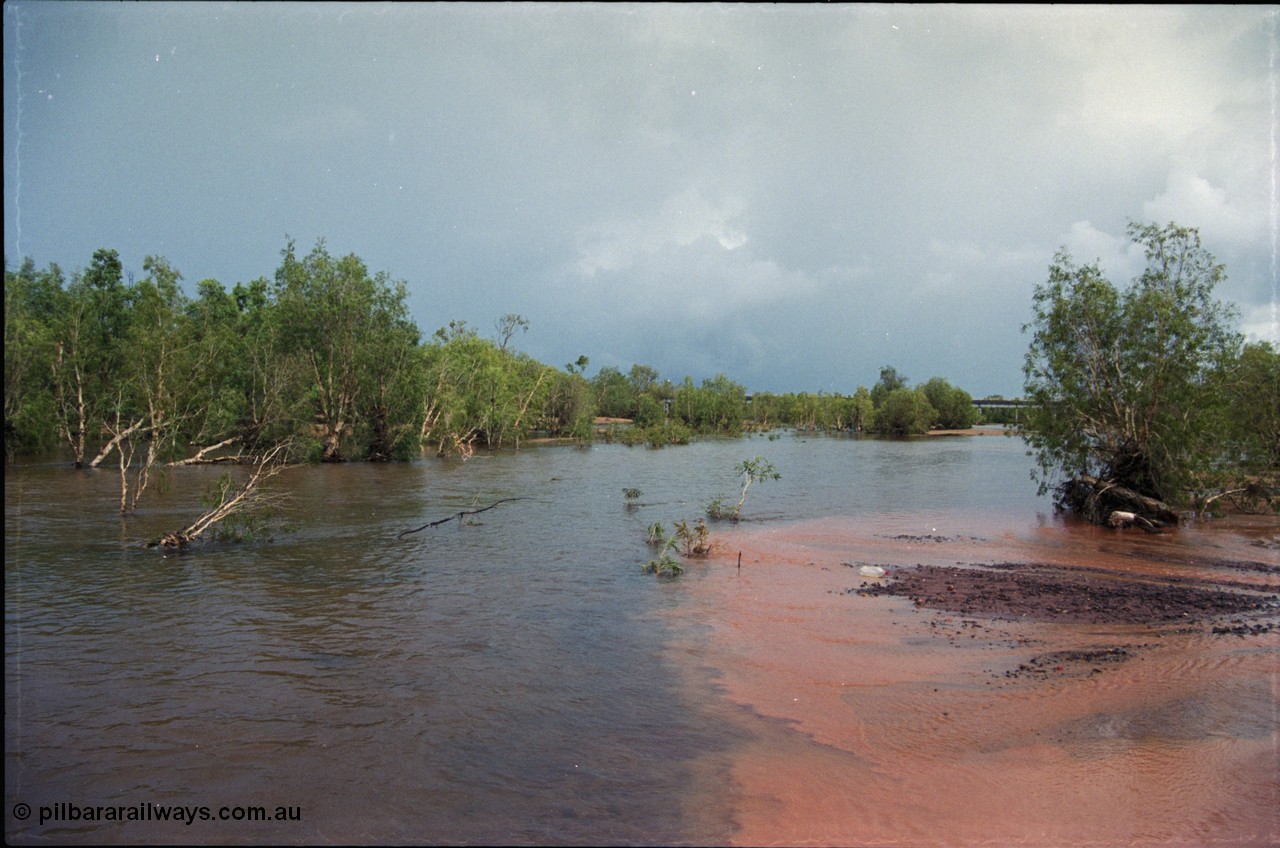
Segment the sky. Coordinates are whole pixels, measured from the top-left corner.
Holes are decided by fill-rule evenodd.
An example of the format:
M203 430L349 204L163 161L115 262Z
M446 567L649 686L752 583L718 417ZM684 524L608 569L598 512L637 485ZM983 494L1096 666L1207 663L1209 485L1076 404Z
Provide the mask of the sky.
M209 277L227 286L274 274L289 238L305 253L322 237L332 255L357 254L371 270L407 283L411 313L425 336L457 319L492 337L500 316L516 312L529 322L512 346L552 365L590 358L586 374L643 363L675 382L724 374L753 391L854 392L890 364L916 384L938 375L976 395L1020 396L1032 294L1059 248L1126 285L1143 266L1125 231L1130 221L1199 227L1205 245L1228 269L1217 295L1237 305L1244 335L1277 342L1277 6L1067 6L189 3L19 2L4 3L4 251L6 266L58 264L68 274L87 267L98 247L113 248L138 279L146 256L163 256L182 273L188 292Z

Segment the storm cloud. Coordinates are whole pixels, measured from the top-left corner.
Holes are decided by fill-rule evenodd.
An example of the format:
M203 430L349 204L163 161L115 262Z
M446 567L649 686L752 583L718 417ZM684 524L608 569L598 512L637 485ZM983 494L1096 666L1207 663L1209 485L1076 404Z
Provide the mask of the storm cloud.
M305 251L318 239L408 283L413 314L424 333L458 319L489 333L499 315L521 313L531 326L515 343L534 357L559 366L585 353L595 368L647 363L672 380L724 373L753 390L851 392L891 363L915 382L942 375L974 394L1019 395L1032 291L1060 246L1126 283L1142 264L1124 235L1129 220L1195 225L1229 273L1218 294L1238 305L1245 334L1277 342L1275 247L1277 12L1273 7L1158 7L805 5L90 3L13 2L4 6L5 254L11 268L22 257L79 269L98 247L113 247L136 273L147 254L164 255L189 282L212 277L227 285L273 274L288 236Z

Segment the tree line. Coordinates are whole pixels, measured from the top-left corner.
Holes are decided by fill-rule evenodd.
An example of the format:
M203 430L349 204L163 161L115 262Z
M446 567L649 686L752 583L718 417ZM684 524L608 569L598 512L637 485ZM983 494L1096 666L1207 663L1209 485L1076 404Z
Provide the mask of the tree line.
M555 368L514 349L511 342L529 323L514 313L497 319L492 339L455 320L425 339L408 312L406 283L370 271L357 255L333 256L322 239L305 255L288 239L275 274L231 287L204 278L187 295L179 272L160 256L146 257L141 280L126 274L116 250L98 249L87 267L68 276L54 263L40 271L29 258L5 275L5 444L7 456L64 448L78 467L115 461L121 477L121 511L131 511L159 466L216 461L254 461L288 443L290 461L397 460L428 452L466 456L478 449L516 447L536 434L587 441L595 437L597 416L631 420L615 437L650 446L686 442L693 436L779 427L904 435L971 426L979 416L968 394L938 376L914 387L894 367L884 366L875 385L852 393L755 393L722 374L701 382L665 380L650 366L606 367L587 378L588 357ZM1122 493L1186 507L1231 497L1280 506L1280 353L1267 342L1246 343L1234 329L1235 311L1212 296L1225 274L1191 228L1134 224L1129 234L1146 252L1149 267L1125 290L1110 283L1096 264L1082 265L1062 250L1033 296L1032 338L1024 365L1026 407L1017 411L1017 430L1030 446L1042 491L1055 490L1062 504L1098 520Z
M179 272L158 256L145 259L142 280L127 279L116 251L98 249L88 267L67 277L55 264L39 271L28 258L17 271L5 271L5 442L9 455L66 447L76 465L100 463L107 454L140 450L164 461L186 461L214 448L254 453L289 438L302 446L303 458L320 461L385 460L409 457L428 445L443 453L515 445L534 430L583 436L590 432L590 390L582 375L553 368L506 348L510 333L500 341L485 339L464 323L453 322L425 340L407 311L407 286L383 273L372 274L357 255L333 256L322 240L305 256L289 240L273 280L260 278L229 289L211 278L198 282L193 298L184 292Z
M974 418L968 395L938 378L912 390L893 368L885 368L877 385L848 396L825 394L747 394L745 387L721 374L697 384L688 376L676 384L641 363L625 374L609 366L586 378L587 356L558 369L515 350L510 342L529 325L519 314L499 317L491 339L455 320L425 339L408 312L406 284L370 270L357 255L333 256L322 239L305 255L289 239L273 277L227 287L213 279L200 280L188 296L180 273L162 257L146 257L141 280L126 274L116 250L96 250L88 267L66 276L56 264L38 270L30 259L5 274L5 447L9 456L64 448L78 467L114 459L124 469L149 469L158 464L252 457L290 438L304 460L321 461L405 459L426 450L467 456L479 448L517 447L534 434L590 440L596 416L630 419L635 425L627 440L657 444L684 441L695 434L740 434L744 428L789 427L893 433L922 432L932 426L967 426ZM145 489L148 477L137 477L133 499Z

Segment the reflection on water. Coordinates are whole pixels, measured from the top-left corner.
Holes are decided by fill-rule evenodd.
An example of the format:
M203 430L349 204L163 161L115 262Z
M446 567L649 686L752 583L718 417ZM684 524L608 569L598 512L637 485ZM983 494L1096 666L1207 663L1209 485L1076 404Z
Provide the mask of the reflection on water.
M692 592L711 572L696 568L674 582L640 574L649 523L697 518L712 495L736 493L735 464L758 453L771 459L783 479L750 489L743 527L781 528L803 519L858 515L886 546L899 534L981 532L997 546L1005 527L1026 535L1056 524L1034 493L1021 443L998 438L885 441L790 437L708 442L668 449L542 447L460 461L299 468L286 473L297 531L260 544L206 546L169 558L134 543L186 523L199 509L199 491L223 470L186 469L134 519L119 522L114 476L51 464L11 468L6 475L6 833L11 841L149 842L190 841L571 843L725 843L742 825L733 779L741 751L756 744L753 727L721 695L721 671L703 653L713 627ZM301 806L301 823L22 822L12 815L17 801L36 807L59 803ZM1078 748L1143 732L1149 717L1118 712L1110 725L1063 725ZM1208 704L1179 713L1188 733L1273 733L1274 725L1232 722ZM513 496L527 499L397 540L400 530ZM640 507L625 508L622 488L641 488Z

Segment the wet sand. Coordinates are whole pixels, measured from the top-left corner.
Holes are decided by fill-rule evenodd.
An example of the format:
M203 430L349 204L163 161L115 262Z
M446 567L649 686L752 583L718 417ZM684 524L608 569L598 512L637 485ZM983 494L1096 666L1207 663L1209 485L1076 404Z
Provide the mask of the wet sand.
M1280 528L1272 517L1154 536L1053 523L1017 535L956 516L919 529L910 518L871 527L850 519L717 528L718 553L683 576L690 614L706 626L707 638L676 657L693 687L714 686L726 718L742 729L741 742L692 792L691 807L728 793L736 845L1274 845L1280 842L1280 635L1276 628L1280 583ZM1142 591L1184 599L1144 621ZM1013 587L1013 575L1072 590L1046 591ZM859 576L862 564L886 568L883 580ZM1224 594L1245 601L1216 608L1203 601Z

